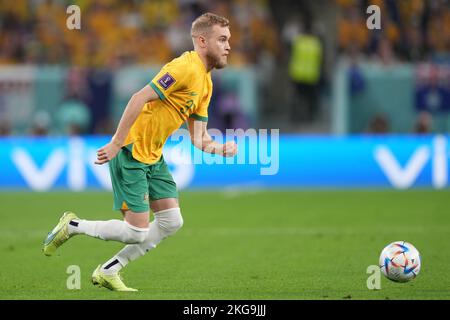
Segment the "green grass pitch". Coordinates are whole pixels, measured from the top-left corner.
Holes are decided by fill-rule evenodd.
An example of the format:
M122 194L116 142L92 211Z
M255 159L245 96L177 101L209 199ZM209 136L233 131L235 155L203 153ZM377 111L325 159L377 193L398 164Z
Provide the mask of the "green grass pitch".
M75 237L61 247L53 257L45 257L41 251L43 239L58 220L63 211L72 210L82 218L103 220L120 219L121 215L112 210L112 194L105 192L60 192L46 193L0 192L0 247L1 257L0 280L0 299L259 299L450 299L450 278L447 273L450 262L450 190L436 191L421 190L401 191L378 190L370 191L349 190L345 191L279 191L224 192L218 191L182 191L180 197L185 224L176 235L165 240L153 251L122 269L126 285L140 289L138 293L119 293L95 287L90 282L91 273L99 263L103 263L123 246L117 242L108 242L84 236ZM415 280L402 284L392 282L382 277L380 290L367 290L367 266L377 264L382 247L395 240L405 240L414 244L422 254L422 270ZM81 290L67 290L68 267L72 265L79 266L81 273Z

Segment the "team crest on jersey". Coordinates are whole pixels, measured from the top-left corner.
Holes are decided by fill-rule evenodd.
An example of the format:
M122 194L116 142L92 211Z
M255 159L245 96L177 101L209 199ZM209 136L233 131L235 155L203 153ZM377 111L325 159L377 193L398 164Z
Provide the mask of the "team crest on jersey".
M164 89L165 90L169 88L176 80L168 73L165 73L158 81L158 82Z

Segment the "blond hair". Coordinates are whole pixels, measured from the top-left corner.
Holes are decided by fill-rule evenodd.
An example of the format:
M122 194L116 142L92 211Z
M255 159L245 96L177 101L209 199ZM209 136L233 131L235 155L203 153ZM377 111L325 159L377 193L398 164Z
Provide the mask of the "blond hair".
M197 37L201 35L206 36L214 25L219 25L222 27L229 27L229 20L221 16L208 12L200 16L192 23L191 34L192 37Z

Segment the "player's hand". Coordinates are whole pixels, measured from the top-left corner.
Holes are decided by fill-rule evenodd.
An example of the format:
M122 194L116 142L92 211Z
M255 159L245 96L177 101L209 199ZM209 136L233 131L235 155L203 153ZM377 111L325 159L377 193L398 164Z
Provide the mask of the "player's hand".
M112 159L117 155L121 148L120 146L112 142L111 142L97 150L97 161L95 161L95 164L97 164L101 165L105 163L106 163Z
M238 150L237 148L237 144L233 141L229 141L222 145L223 149L222 154L224 157L232 157L236 155Z

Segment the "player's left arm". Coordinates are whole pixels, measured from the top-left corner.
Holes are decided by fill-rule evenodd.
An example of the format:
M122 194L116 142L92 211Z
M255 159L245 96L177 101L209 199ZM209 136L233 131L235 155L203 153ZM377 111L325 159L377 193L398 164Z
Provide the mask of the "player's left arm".
M236 155L237 151L237 144L233 141L229 141L224 144L219 143L213 140L211 136L207 133L207 121L200 121L193 118L189 118L188 123L191 140L194 146L199 149L207 153L215 154L219 154L225 157L232 157Z

